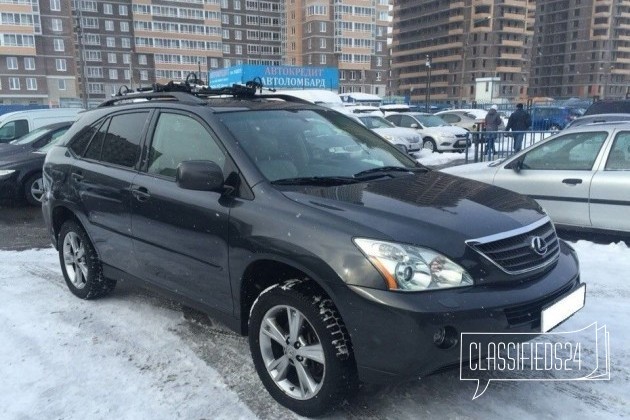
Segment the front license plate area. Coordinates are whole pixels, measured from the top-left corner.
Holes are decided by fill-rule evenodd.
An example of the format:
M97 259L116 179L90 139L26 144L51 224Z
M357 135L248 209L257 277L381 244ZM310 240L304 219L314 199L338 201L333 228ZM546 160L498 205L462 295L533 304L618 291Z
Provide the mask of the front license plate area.
M586 285L582 284L579 288L568 295L542 309L541 316L541 332L543 333L547 332L559 324L584 307L585 301L585 293Z

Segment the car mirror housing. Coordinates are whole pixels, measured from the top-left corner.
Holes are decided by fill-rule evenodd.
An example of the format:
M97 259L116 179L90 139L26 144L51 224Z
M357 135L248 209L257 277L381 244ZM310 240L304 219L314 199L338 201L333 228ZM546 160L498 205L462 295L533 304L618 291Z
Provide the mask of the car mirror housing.
M177 168L176 179L177 184L180 188L190 190L222 192L224 184L224 178L222 169L214 162L210 161L200 161L185 161L180 163Z
M415 129L419 128L418 124L414 123L410 125L410 127Z

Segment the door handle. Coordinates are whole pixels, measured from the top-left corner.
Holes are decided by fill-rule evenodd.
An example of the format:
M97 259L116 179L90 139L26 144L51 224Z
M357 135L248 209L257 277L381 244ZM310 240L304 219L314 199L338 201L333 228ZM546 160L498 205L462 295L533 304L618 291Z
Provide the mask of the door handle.
M72 179L77 182L81 182L84 178L84 177L81 172L75 172L71 174Z
M130 189L132 194L138 201L142 202L147 201L150 197L151 196L147 188L138 186L134 186Z
M562 182L566 184L573 185L581 184L582 183L582 179L572 178L566 178L568 179L563 179Z

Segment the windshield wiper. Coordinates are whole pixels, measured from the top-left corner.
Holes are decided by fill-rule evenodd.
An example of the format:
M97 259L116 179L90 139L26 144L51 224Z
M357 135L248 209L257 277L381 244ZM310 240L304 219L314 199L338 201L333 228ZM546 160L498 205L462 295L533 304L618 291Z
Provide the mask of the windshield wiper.
M360 179L371 178L375 175L379 175L378 176L392 172L406 172L411 173L424 172L428 172L430 169L423 167L415 167L411 168L392 166L384 166L370 169L359 172L353 175L355 179Z
M272 184L277 185L321 185L328 186L345 184L349 184L359 182L358 180L350 177L330 176L331 177L314 176L312 177L304 177L288 178L276 180L271 182Z

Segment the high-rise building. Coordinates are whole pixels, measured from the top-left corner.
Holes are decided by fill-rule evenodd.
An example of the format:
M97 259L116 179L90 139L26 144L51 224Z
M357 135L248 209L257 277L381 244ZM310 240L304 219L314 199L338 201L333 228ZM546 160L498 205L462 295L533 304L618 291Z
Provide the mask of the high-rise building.
M55 106L64 105L64 101L69 99L74 100L77 94L74 57L73 28L69 2L60 0L14 0L0 2L0 16L2 27L0 34L0 104L38 104Z
M525 96L529 72L529 61L533 31L535 0L398 0L393 5L392 79L389 88L394 95L409 95L412 101L469 102L475 100L493 101L518 99Z
M607 98L625 98L630 92L630 0L545 0L538 2L536 10L537 19L534 41L530 95L537 97L578 97Z

